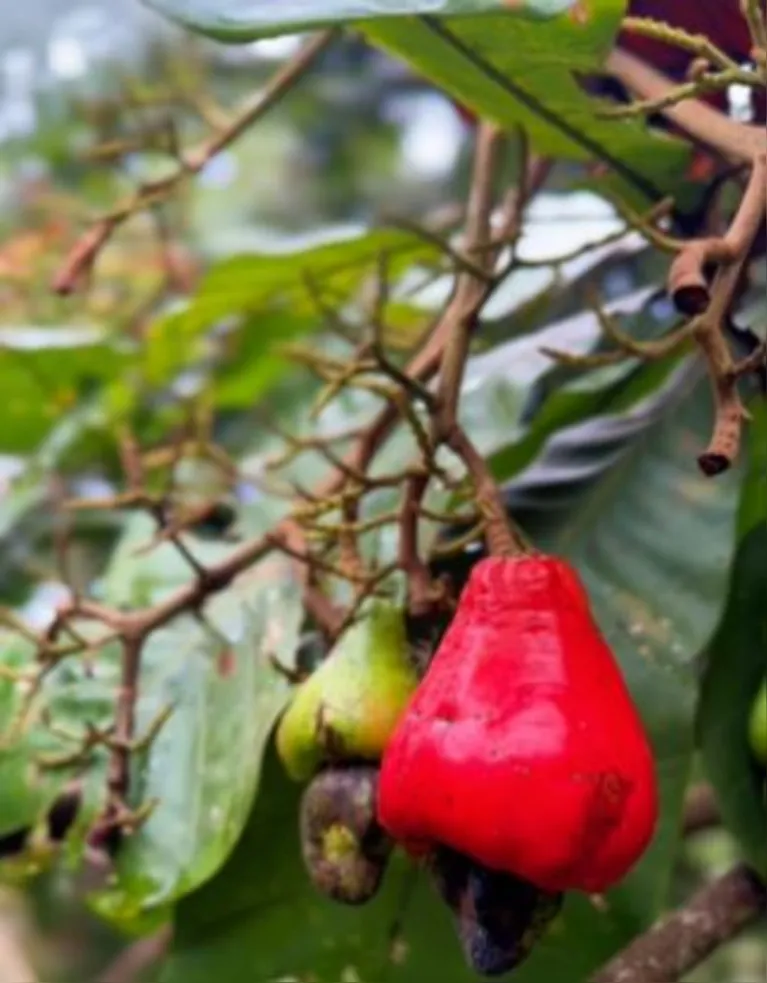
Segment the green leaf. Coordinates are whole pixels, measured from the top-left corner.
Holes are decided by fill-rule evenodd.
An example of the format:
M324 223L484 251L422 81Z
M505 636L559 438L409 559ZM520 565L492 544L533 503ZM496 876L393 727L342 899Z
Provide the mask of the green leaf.
M33 451L63 415L76 406L79 400L118 372L127 360L127 355L116 350L100 330L74 327L53 329L31 328L4 328L0 334L0 370L3 382L3 398L0 410L0 453L26 453Z
M588 4L556 3L505 3L500 0L442 0L401 0L387 3L341 2L327 4L319 16L313 4L302 2L274 4L271 0L256 0L244 6L235 0L150 0L151 6L197 30L228 41L244 41L267 35L333 24L356 24L372 42L403 60L468 107L511 130L522 126L539 153L579 160L597 159L609 164L615 176L641 197L654 198L681 188L689 150L680 141L648 132L638 121L612 121L596 118L594 101L584 93L575 77L598 73L612 45L626 7L625 0L593 0Z
M505 15L439 20L430 15L376 23L365 30L372 41L403 60L481 116L496 121L510 131L522 126L538 153L575 160L599 160L607 164L622 184L642 196L653 199L679 185L688 153L681 141L649 134L643 125L633 120L624 125L596 117L597 102L583 92L575 76L598 73L612 44L625 8L624 0L595 0L589 6L590 16L584 25L568 13L543 22Z
M191 28L230 42L245 42L264 35L286 33L318 27L375 19L398 18L427 12L439 17L494 12L512 8L527 15L551 16L572 6L573 0L457 0L438 0L427 3L411 0L336 0L317 5L305 0L289 0L276 7L265 0L249 4L245 10L233 0L143 0L147 5Z
M54 766L53 760L77 753L87 726L102 727L111 719L113 708L112 689L98 676L89 676L80 664L66 659L44 676L39 686L33 692L28 681L38 678L39 669L33 646L20 637L5 633L0 644L0 658L4 673L0 681L0 835L35 826L39 822L69 781L82 770L84 761L93 770L102 772L105 764L103 749L96 749L81 762L74 760Z
M34 476L25 471L12 479L3 489L0 504L0 539L5 539L30 513L43 504L48 495L47 489Z
M289 560L276 555L257 564L206 606L204 625L187 614L152 634L142 657L136 730L139 742L169 714L151 743L135 760L131 781L131 804L137 808L156 803L147 820L118 852L115 884L90 900L98 913L126 929L143 929L164 918L168 906L209 879L225 861L243 830L258 784L264 745L291 689L286 677L275 669L272 658L291 669L303 618L302 594ZM146 598L162 596L174 580L189 581L192 572L164 564L143 577L134 569L127 581L110 581L118 596L130 598L138 583ZM154 566L154 554L133 559L148 568Z
M164 378L180 364L180 355L188 361L189 345L200 333L220 319L234 316L259 314L264 317L267 330L263 343L264 351L274 339L284 340L282 325L287 325L288 334L320 327L321 320L312 297L311 287L321 292L333 308L369 272L374 269L382 254L389 256L389 274L421 260L432 260L439 256L437 248L411 233L394 229L365 230L341 236L336 234L327 241L295 244L270 252L245 254L217 262L209 269L188 306L157 321L149 329L147 341L147 365L152 379Z
M356 909L337 905L316 894L302 865L298 832L298 808L302 787L287 780L272 748L265 759L262 792L231 860L210 885L181 903L176 912L174 948L163 977L163 983L197 983L217 975L227 979L276 980L286 976L310 977L320 983L336 983L345 978L376 981L443 979L448 983L470 980L452 932L447 911L436 903L426 884L416 884L415 895L409 897L412 877L405 862L398 862L388 874L382 891L372 903ZM403 939L408 950L404 962L395 968L388 963L389 936L400 914L405 916Z
M754 418L750 426L750 467L741 502L739 517L740 540L731 573L726 609L709 649L698 709L698 732L705 770L715 789L724 822L738 840L749 862L763 874L767 874L767 800L764 775L751 753L748 737L748 720L756 694L764 678L767 660L767 468L767 404L763 400L751 408Z
M212 392L217 406L223 409L250 407L295 367L289 359L275 351L275 342L283 343L300 336L318 330L321 324L320 317L297 316L285 311L265 311L247 318L229 342L225 367L215 375L212 385Z

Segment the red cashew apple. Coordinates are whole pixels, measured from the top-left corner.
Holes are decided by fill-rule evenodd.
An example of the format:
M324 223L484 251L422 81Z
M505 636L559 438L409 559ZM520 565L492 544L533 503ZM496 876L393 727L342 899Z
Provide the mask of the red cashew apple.
M428 852L438 844L462 852L492 870L507 872L549 892L572 890L600 893L622 878L647 848L657 820L657 793L654 761L646 734L618 666L593 617L586 591L575 571L561 559L537 554L512 558L488 557L474 567L453 619L424 678L394 730L382 759L377 816L384 829L413 853Z

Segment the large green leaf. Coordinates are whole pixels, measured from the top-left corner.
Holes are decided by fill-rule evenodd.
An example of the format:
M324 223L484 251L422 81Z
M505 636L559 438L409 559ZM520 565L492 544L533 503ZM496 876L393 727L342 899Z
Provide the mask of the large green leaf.
M748 720L756 693L764 678L767 661L767 456L767 404L762 400L753 407L754 419L751 425L749 473L742 498L739 519L740 542L731 573L726 609L709 651L701 692L698 716L699 739L706 771L715 788L724 821L738 839L748 859L758 870L767 875L767 804L764 776L751 754L748 739Z
M172 707L171 715L146 753L139 756L133 770L132 799L135 805L157 802L150 817L118 853L115 885L92 900L98 911L125 927L138 927L211 877L229 855L247 819L258 784L263 750L273 725L291 690L286 677L275 670L271 658L292 667L303 616L302 594L289 561L276 556L256 567L234 586L214 599L205 611L211 627L204 626L188 615L153 634L144 655L137 732L141 736L167 707Z
M588 5L550 2L506 3L501 0L401 0L394 2L327 3L320 12L308 2L281 3L277 8L271 0L256 0L244 6L235 0L149 0L151 6L195 29L228 41L244 41L271 34L330 24L357 24L373 42L400 58L480 114L511 129L522 125L540 153L576 159L599 159L609 164L617 177L643 196L654 197L680 187L687 151L680 142L649 133L636 121L618 123L597 119L592 100L581 89L575 77L598 72L614 40L625 8L625 0L593 0Z

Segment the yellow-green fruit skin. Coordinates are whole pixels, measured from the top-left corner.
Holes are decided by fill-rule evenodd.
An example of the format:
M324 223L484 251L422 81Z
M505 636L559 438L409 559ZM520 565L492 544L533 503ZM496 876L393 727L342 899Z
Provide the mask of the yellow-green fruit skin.
M765 679L756 697L751 710L749 725L749 735L751 748L756 758L763 764L767 765L767 679Z
M291 702L282 717L276 733L277 750L288 774L297 781L305 781L312 777L325 762L344 760L379 760L398 720L418 683L417 675L408 658L408 646L401 609L383 602L376 602L341 637L325 660L309 678L298 687Z

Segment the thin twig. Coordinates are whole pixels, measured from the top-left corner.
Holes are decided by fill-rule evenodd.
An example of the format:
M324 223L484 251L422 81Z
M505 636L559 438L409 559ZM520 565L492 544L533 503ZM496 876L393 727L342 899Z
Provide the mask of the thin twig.
M418 530L421 513L421 503L429 481L429 473L425 469L419 473L414 473L406 480L402 502L399 525L399 567L406 575L408 587L408 612L416 617L425 613L430 609L432 601L432 583L428 566L421 560L418 545Z
M445 443L462 459L474 482L478 508L483 512L486 520L486 537L491 552L514 554L525 550L525 544L511 529L497 486L484 461L458 423L458 402L471 340L481 307L488 294L488 284L469 273L462 273L457 279L453 302L457 313L452 324L443 359L437 393L437 408L433 418L433 444ZM493 251L487 250L493 201L493 185L502 144L500 131L484 123L478 130L472 185L467 212L467 252L482 252L489 272L493 269L500 247ZM511 198L511 215L507 215L505 233L512 234L518 217L517 198Z
M94 224L72 248L54 278L52 288L58 294L68 294L76 289L90 270L98 254L118 227L131 216L144 209L155 206L167 199L182 182L197 174L218 154L261 118L292 89L336 38L337 32L330 30L311 37L297 54L278 70L262 91L246 102L233 117L226 128L216 131L212 137L181 155L178 168L169 176L143 186L130 197Z
M107 783L109 791L116 801L124 801L128 788L130 756L130 750L134 735L136 706L138 693L138 683L141 665L141 657L145 636L141 634L128 634L123 640L121 680L116 703L114 734L115 744L111 757Z
M172 930L170 926L165 926L156 933L132 943L125 948L120 953L104 971L100 977L98 983L133 983L165 956L170 946L172 939Z
M725 235L694 239L685 243L670 267L668 278L668 290L675 304L683 314L701 314L708 305L710 297L705 271L706 263L726 264L745 259L760 225L764 221L767 198L767 153L754 157L747 187L736 213Z
M749 163L758 155L767 152L767 135L763 126L740 124L699 99L689 99L662 110L662 114L696 141L717 151L729 160ZM675 83L641 59L620 48L615 48L606 62L606 69L641 99L661 99L674 88Z

